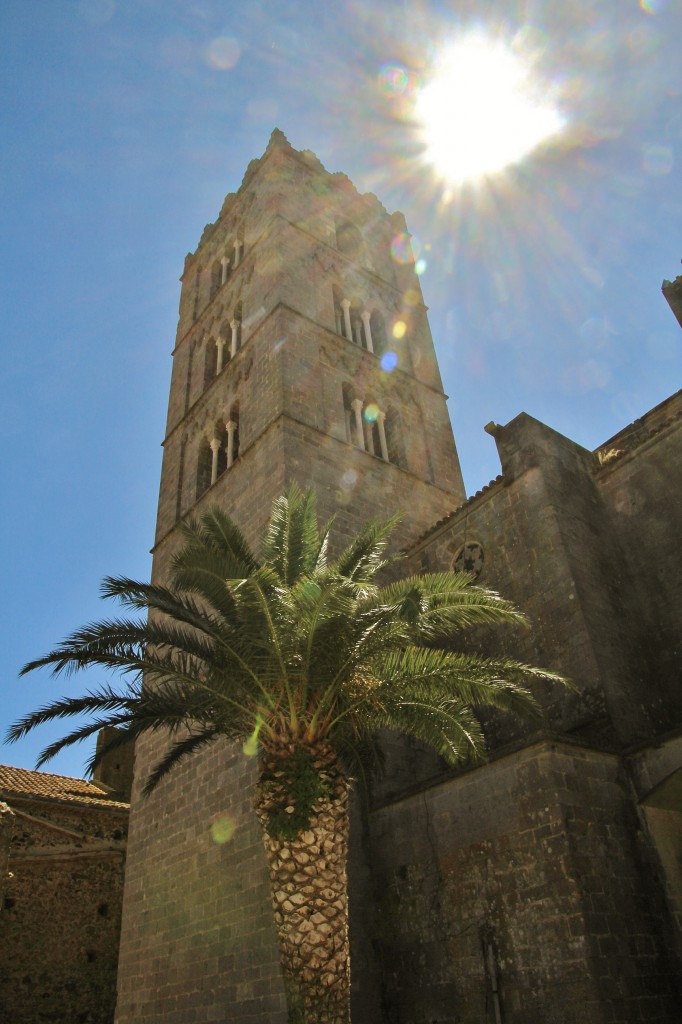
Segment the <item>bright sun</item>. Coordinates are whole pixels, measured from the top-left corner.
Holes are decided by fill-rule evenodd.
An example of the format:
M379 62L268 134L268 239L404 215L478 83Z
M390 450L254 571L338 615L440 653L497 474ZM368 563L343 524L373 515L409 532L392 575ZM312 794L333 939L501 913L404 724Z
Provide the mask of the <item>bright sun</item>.
M529 66L508 46L481 36L472 36L463 39L446 50L436 66L432 78L424 85L417 99L415 113L421 126L426 158L443 178L453 184L493 174L521 160L542 142L560 131L565 123L557 109L540 94L544 86L534 78Z

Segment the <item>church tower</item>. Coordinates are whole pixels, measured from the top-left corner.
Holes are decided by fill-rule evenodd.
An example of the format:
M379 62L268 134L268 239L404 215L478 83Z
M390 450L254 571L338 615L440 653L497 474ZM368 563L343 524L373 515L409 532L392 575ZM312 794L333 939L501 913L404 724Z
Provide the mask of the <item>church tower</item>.
M402 214L389 215L374 195L360 195L345 175L328 173L312 153L295 151L276 129L263 156L249 165L239 191L227 197L216 223L206 226L197 250L185 260L161 480L152 577L161 581L179 541L177 523L212 503L234 515L250 541L255 543L267 519L272 500L295 481L316 491L321 521L337 512L335 535L339 545L370 518L409 509L398 530L397 541L405 546L464 500L465 494L427 316ZM141 783L161 748L153 737L138 742L122 929L117 1024L155 1024L204 1020L271 1022L286 1020L264 856L249 793L256 765L227 744L215 744L180 768L145 801L140 795Z
M373 516L389 514L403 506L409 493L410 517L399 540L407 543L465 497L428 320L402 214L388 215L374 195L359 195L345 175L328 173L312 153L295 151L276 129L262 159L251 162L238 193L228 196L217 221L206 228L196 253L186 257L171 388L156 538L157 564L177 521L207 503L217 503L234 515L251 538L258 535L273 499L293 481L316 490L322 518L342 507L341 526L353 530Z

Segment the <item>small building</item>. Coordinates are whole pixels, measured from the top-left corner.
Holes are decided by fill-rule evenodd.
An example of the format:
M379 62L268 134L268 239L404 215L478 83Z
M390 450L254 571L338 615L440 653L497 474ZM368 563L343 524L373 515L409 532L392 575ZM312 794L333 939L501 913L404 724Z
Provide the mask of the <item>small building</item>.
M100 776L94 781L0 765L0 1023L5 1024L111 1024L114 1012L124 866L129 806L123 798L133 765L117 755L117 764L107 765L106 772L112 780L118 775L115 785L105 785Z

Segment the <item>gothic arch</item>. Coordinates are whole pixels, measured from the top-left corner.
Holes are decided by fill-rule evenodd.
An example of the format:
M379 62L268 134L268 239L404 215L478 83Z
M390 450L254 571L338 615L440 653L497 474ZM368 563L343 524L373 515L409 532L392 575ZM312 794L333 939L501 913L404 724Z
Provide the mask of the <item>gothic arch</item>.
M205 339L204 346L204 373L203 384L204 390L209 386L217 374L218 370L218 344L216 339L212 334L208 334Z

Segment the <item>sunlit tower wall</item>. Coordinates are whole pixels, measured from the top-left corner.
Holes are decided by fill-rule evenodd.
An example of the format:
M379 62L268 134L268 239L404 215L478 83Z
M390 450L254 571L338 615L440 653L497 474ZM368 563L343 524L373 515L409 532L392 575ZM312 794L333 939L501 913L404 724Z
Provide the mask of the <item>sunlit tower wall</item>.
M316 491L321 520L336 512L336 546L371 518L406 510L395 539L404 546L463 501L465 494L430 329L402 214L389 215L374 195L360 195L344 174L329 174L311 152L296 152L276 129L263 156L250 164L239 191L226 199L216 223L206 226L197 250L185 260L166 430L152 578L162 581L179 542L178 523L214 503L232 514L253 543L267 521L271 500L295 481ZM257 767L236 748L219 742L175 771L146 801L140 796L145 777L163 747L160 737L138 743L128 851L116 1024L185 1024L194 1020L275 1023L286 1017L262 843L251 804L251 787Z

